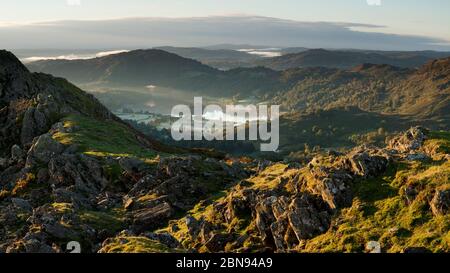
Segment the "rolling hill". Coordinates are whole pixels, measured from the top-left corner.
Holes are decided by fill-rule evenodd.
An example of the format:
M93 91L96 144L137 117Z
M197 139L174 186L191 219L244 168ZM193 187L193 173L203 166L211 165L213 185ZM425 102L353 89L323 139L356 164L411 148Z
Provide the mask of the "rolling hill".
M166 46L155 48L158 49L163 50L180 56L186 58L197 60L205 64L222 70L226 70L239 67L245 67L250 65L255 61L262 57L237 50L223 49L190 48L182 47L176 47Z
M146 86L155 86L166 87L220 97L230 97L238 93L248 94L266 92L278 88L284 84L278 80L280 73L269 69L257 68L239 68L226 71L222 71L203 64L195 60L184 58L172 53L156 49L138 50L87 60L49 60L30 63L26 66L32 71L42 72L66 78L77 84L90 89L101 87L127 88L131 87L145 89Z
M381 64L386 64L399 67L408 68L416 68L421 66L432 59L442 58L450 56L450 52L430 52L426 51L404 52L375 51L349 50L337 50L311 49L290 54L286 54L279 57L257 60L254 64L265 66L272 69L279 70L284 70L292 68L318 67L341 68L348 69L364 63Z
M137 85L141 86L162 84L163 85L171 82L175 85L182 84L186 81L194 82L198 79L204 77L211 77L218 73L216 70L199 62L160 50L153 49L151 50L139 50L111 55L104 57L86 60L52 60L40 61L29 64L28 67L33 71L40 71L67 78L78 84L95 83L103 84ZM171 80L167 76L171 75Z
M417 53L411 53L411 58L397 52L387 53L344 52L320 50L312 50L297 54L310 64L317 64L317 57L322 61L321 65L343 66L352 68L318 67L303 67L278 71L263 67L239 68L223 71L211 67L194 60L161 50L139 50L88 60L64 61L60 60L42 61L29 64L30 70L43 72L65 77L78 84L89 87L102 86L124 88L134 86L143 89L148 85L172 88L196 94L225 98L236 96L243 99L254 96L262 100L267 100L280 105L287 111L308 112L317 110L350 107L357 107L364 111L386 114L405 116L414 121L428 121L437 128L449 128L449 99L450 95L449 80L450 58L433 60L417 68L407 68L386 64L376 64L383 61L408 62L418 57ZM422 52L428 57L420 57L417 63L423 62L437 52ZM364 63L371 60L376 63Z

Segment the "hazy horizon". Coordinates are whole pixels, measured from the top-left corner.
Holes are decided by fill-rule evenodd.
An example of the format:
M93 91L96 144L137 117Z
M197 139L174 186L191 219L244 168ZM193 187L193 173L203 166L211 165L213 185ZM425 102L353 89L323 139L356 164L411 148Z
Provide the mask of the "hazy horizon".
M294 47L348 49L401 50L429 50L450 51L450 18L445 14L450 7L450 2L438 0L425 1L417 0L356 0L340 1L322 0L314 1L282 0L277 2L262 0L250 0L180 1L176 0L154 1L133 0L125 2L114 0L54 0L44 1L20 0L0 3L0 48L11 49L73 49L86 50L109 49L114 50L146 48L164 46L204 47L219 44L240 44L261 45L275 47Z

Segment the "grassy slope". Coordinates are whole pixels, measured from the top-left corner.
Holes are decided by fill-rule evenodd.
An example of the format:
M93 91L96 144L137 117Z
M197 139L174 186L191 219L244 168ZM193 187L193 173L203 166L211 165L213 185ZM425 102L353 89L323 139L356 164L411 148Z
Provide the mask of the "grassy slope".
M100 252L105 253L172 253L176 251L169 248L163 244L159 242L143 237L119 237L110 240L101 250Z
M115 121L102 121L78 115L72 115L63 119L65 129L71 128L72 132L58 132L53 135L54 139L65 145L77 145L80 151L90 155L99 156L131 156L148 159L156 157L156 152L152 150L144 148L138 141L135 135L131 132L129 128Z

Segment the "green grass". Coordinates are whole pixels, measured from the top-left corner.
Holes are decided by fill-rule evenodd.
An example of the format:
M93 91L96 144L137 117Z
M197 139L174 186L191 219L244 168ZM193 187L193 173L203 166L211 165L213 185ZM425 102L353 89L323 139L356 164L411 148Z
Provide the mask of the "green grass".
M80 212L79 216L82 222L89 225L97 230L102 230L104 229L110 232L118 232L122 230L126 227L125 222L124 212L119 209L114 209L108 212L88 211L84 211Z
M118 238L113 238L110 242L101 249L100 252L105 253L165 253L178 252L174 249L170 249L163 244L153 240L143 237L116 237Z
M98 231L105 230L115 233L120 231L126 228L125 224L126 220L125 213L123 209L119 208L112 209L107 211L96 211L84 210L76 211L71 203L52 203L51 207L56 214L61 216L65 214L69 214L76 213L78 219L78 223L72 227L76 230L78 230L77 224L82 224L88 225Z
M450 152L450 132L447 132L441 131L439 132L431 132L429 136L429 140L426 141L425 146L426 146L433 148L434 146L436 152L444 153L449 154Z
M104 165L103 168L105 174L109 181L118 181L123 172L123 170L119 164L115 162L113 163L109 163Z
M63 118L64 128L73 128L73 132L69 133L57 132L53 135L53 138L63 144L68 145L76 144L81 152L90 155L102 157L106 156L110 156L119 157L117 156L128 157L132 156L145 159L154 158L156 155L155 151L146 148L141 145L129 128L122 124L111 120L103 121L98 120L79 115L73 115Z
M66 100L74 109L78 109L80 111L84 114L92 116L102 116L102 115L106 109L96 100L89 94L85 92L69 82L65 79L61 78L52 78L52 81L61 86L61 93L62 91Z
M398 190L390 184L394 178L398 170L403 170L404 166L401 164L397 164L395 165L391 165L384 175L382 177L365 179L361 179L355 182L353 186L353 194L363 201L373 202L379 200L385 199L397 195Z

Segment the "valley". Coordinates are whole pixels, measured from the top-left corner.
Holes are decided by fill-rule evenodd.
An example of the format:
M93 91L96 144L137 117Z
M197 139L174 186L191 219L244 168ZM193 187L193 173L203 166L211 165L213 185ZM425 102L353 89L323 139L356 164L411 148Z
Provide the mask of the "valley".
M170 136L167 123L172 107L179 104L192 105L193 96L202 96L208 104L248 104L269 103L281 105L282 116L281 127L281 152L284 156L304 150L305 146L321 148L326 150L348 148L364 139L372 143L382 144L384 138L415 125L423 125L434 130L449 130L449 118L449 58L432 61L432 58L446 56L446 52L404 52L317 50L298 48L278 49L285 54L280 57L255 57L265 65L272 67L268 62L278 62L281 58L296 60L298 54L305 57L309 63L291 62L294 67L286 66L286 70L274 70L261 66L220 70L186 57L195 57L201 60L215 56L224 60L239 59L243 61L249 58L239 50L233 50L223 46L213 49L165 47L121 53L95 59L66 61L59 60L39 61L27 65L31 70L49 73L67 78L94 95L111 110L123 118L137 121L140 112L163 115L157 119L159 130L148 130L153 138L166 139ZM395 59L403 61L416 60L409 64L392 63L402 67L386 64ZM347 65L339 61L327 64L321 60L335 60L347 61ZM123 69L130 66L139 70L135 73ZM198 143L211 148L212 143ZM178 57L173 52L184 55Z

